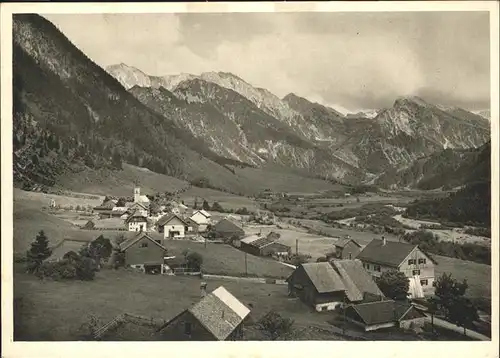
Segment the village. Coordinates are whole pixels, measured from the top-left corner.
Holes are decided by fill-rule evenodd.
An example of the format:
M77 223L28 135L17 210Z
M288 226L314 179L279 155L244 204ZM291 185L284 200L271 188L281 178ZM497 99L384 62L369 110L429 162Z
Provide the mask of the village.
M281 332L275 327L281 321L284 328L293 321L277 313L275 309L260 313L257 321L251 314L254 303L244 304L230 289L236 285L258 285L270 287L284 299L301 303L299 321L306 317L307 327L322 332L311 338L300 337L296 332L292 339L334 339L355 340L388 339L423 340L448 339L490 339L470 328L487 325L484 313L475 318L476 323L447 322L434 305L436 286L441 280L443 286L453 281L445 275L441 277L436 273L437 262L432 256L415 245L376 234L367 242L350 235L329 237L321 257L299 247L299 238L293 245L280 234L292 229L291 221L264 210L251 213L244 209L229 213L214 211L220 204L207 205L206 201L195 198L191 208L175 195L159 201L156 196L141 195L141 186L136 185L131 198L104 198L100 204L92 208L91 219L80 225L80 231L94 233L91 239L65 237L50 248L50 254L44 262L55 265L77 258L79 253L94 246L103 248L104 236L110 237L108 253L97 257L100 275L107 269L139 275L155 276L199 287L198 299L169 319L153 323L152 315L138 315L125 310L108 321L97 324L92 328L89 340L136 340L139 333L140 340L241 340L264 339L263 334L274 339L285 339L291 335L289 328ZM238 265L237 273L231 268L219 273L205 255L207 248L216 252L216 260L226 261L226 267ZM56 200L50 199L48 211L56 209ZM402 292L397 282L404 282Z

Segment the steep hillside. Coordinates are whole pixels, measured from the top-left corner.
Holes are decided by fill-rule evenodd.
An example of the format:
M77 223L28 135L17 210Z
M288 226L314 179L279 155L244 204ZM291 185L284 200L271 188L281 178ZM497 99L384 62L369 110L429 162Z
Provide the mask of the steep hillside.
M219 155L256 166L274 164L281 167L296 168L327 178L341 178L345 180L362 179L363 175L357 168L334 156L328 148L321 143L309 140L283 122L271 116L257 107L250 101L236 92L216 84L199 79L182 81L173 93L163 88L148 88L134 87L129 91L143 103L164 116L171 119L191 132L194 136L207 142L212 150Z
M489 141L486 145L476 149L453 149L449 148L418 159L409 167L399 170L388 171L376 179L375 184L382 187L391 187L395 188L399 187L416 188L426 190L438 189L439 188L449 189L469 183L475 177L477 169L482 170L478 163L478 158L481 156L485 146L489 146Z
M14 112L14 179L17 186L29 187L35 183L53 185L59 176L67 172L77 172L86 168L105 168L119 170L123 161L149 168L154 171L189 180L199 177L208 177L212 182L229 187L241 180L223 166L243 164L217 155L203 142L193 136L191 132L184 129L145 106L123 88L120 83L89 59L49 22L39 15L14 15L13 28Z
M491 146L488 142L475 157L475 163L471 164L467 164L468 171L464 171L465 176L464 178L465 186L455 193L451 193L448 197L437 200L423 200L417 201L408 207L406 214L410 217L424 219L428 218L439 219L450 222L471 225L482 225L487 227L491 225L491 166L490 162L491 154Z

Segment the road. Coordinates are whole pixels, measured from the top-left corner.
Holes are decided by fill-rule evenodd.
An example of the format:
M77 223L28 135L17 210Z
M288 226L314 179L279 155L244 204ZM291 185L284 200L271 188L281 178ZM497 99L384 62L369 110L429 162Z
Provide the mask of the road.
M454 324L444 320L434 317L434 325L442 327L463 334L463 327L460 327ZM469 329L466 329L466 335L471 338L483 341L489 341L492 339L491 338ZM426 321L431 322L431 316L426 314Z

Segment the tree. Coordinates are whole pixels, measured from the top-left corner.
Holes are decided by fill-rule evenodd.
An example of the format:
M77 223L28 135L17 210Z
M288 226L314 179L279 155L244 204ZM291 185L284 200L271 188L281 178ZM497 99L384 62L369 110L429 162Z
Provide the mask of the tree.
M203 262L203 258L202 255L196 252L187 252L185 256L186 262L188 267L193 269L197 271L201 270L201 266Z
M395 270L389 270L391 271L386 271L376 280L377 284L384 295L392 299L397 300L402 300L406 299L409 288L409 281L405 274L399 271Z
M150 211L152 215L154 215L160 212L160 205L157 205L159 204L153 201L150 204Z
M126 204L126 200L123 198L119 198L117 202L116 206L120 207L124 207Z
M97 265L97 267L100 267L101 261L109 258L112 252L113 248L111 243L109 239L104 238L102 234L98 238L93 241L88 245L83 247L80 251L80 256L92 259Z
M274 311L269 311L261 320L257 322L257 326L259 330L271 340L276 340L292 333L294 321L291 319L282 317L280 314Z
M220 212L224 212L225 211L221 205L217 202L214 202L212 206L212 211Z
M31 243L31 247L27 253L28 267L28 271L32 272L36 271L43 261L49 257L52 253L49 247L49 241L45 234L43 230L41 230L36 237L35 241Z
M208 211L210 210L210 206L208 202L205 200L204 199L203 204L202 206L203 210Z
M436 281L435 300L436 304L443 309L446 319L464 328L464 334L466 334L466 326L470 325L473 321L478 319L477 309L473 303L468 298L464 297L468 287L466 279L461 282L453 278L451 274L443 273Z

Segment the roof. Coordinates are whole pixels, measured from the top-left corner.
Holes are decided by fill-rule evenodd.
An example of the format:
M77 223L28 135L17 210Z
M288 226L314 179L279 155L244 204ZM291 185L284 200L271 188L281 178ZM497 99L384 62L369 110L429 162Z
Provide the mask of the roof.
M173 219L176 218L181 221L184 225L188 225L188 224L184 219L179 216L175 214L169 214L166 214L159 219L158 218L157 225L161 226L165 225Z
M140 202L134 202L132 203L127 207L132 208L135 206L139 206L143 208L145 210L147 210L148 209L146 205L144 203Z
M94 207L94 209L99 210L109 209L111 210L114 206L115 208L115 203L113 201L109 200L99 205L101 206Z
M401 320L406 314L410 310L415 308L411 304L396 302L392 300L386 300L384 301L379 301L354 305L350 306L360 317L366 325L370 325L386 323Z
M225 218L221 220L214 226L215 231L231 232L242 231L243 229L237 224L230 220L226 218Z
M145 220L141 220L147 222L147 218L137 210L132 213L134 214L129 215L125 221L126 222L128 223L134 219L138 220L142 218L143 219Z
M145 238L149 240L161 248L165 250L167 250L165 247L157 242L146 233L142 232L141 232L136 235L126 240L120 244L120 249L123 251L127 250L127 249L133 245L138 241L143 238Z
M385 265L393 267L398 267L417 246L406 243L393 241L386 241L386 245L383 245L383 240L374 239L357 255L357 259Z
M249 244L253 242L262 238L261 236L257 235L250 235L240 240L240 242L244 243Z
M353 302L362 301L366 292L376 296L385 297L368 272L363 267L361 261L357 260L333 260L331 263L342 279L346 289L346 294L348 299Z
M318 293L323 293L340 291L344 291L345 287L343 282L341 278L335 271L331 265L327 262L320 262L318 263L307 263L301 264L301 266L315 287Z
M204 210L198 210L194 211L192 215L190 216L192 216L199 212L200 213L207 218L210 218L211 216L211 214Z
M140 202L147 203L151 202L150 201L149 198L145 195L140 195L139 198Z
M354 244L360 248L361 248L361 245L354 240L349 238L345 238L343 239L338 239L338 240L335 244L336 247L340 247L344 248L348 243L352 241Z
M220 286L187 310L196 317L201 324L219 340L225 340L244 319L251 311L245 306L235 297L222 286Z

